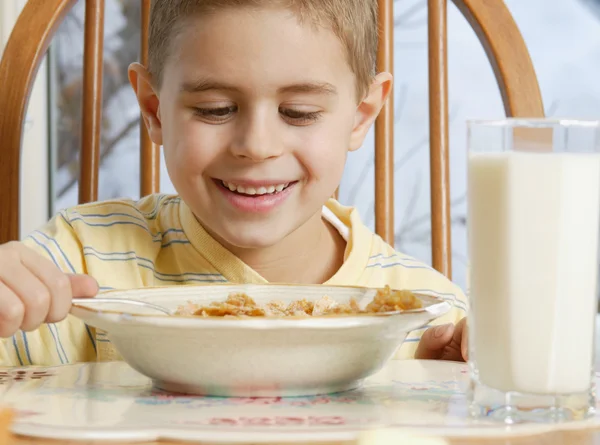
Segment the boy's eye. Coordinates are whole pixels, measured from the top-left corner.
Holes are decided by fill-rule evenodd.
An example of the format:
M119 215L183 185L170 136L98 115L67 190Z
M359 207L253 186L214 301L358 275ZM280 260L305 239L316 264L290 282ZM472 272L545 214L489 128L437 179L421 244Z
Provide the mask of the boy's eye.
M317 111L309 112L297 110L289 108L280 108L279 111L286 121L290 122L293 125L308 125L317 121L321 117L322 113L321 111Z
M215 123L224 123L234 115L238 111L238 107L235 105L223 107L202 108L198 107L194 108L194 113L205 120ZM301 126L310 124L316 122L321 117L322 113L321 111L306 112L295 109L279 107L279 112L283 117L287 121L293 125Z
M207 120L218 123L223 122L230 118L237 110L237 106L233 105L233 106L224 107L208 108L194 108L194 113L199 116Z

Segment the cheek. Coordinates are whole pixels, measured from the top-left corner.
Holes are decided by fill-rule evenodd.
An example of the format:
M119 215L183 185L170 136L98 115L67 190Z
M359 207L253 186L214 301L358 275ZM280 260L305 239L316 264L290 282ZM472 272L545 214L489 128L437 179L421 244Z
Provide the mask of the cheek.
M303 141L299 144L296 152L296 156L305 169L309 179L313 181L317 181L329 184L329 183L337 185L342 175L348 150L349 142L348 131L343 131L335 130L329 127L325 127L305 137Z
M303 143L300 152L305 164L310 169L313 176L320 180L336 180L340 178L342 174L350 144L350 137L353 126L352 123L353 117L349 115L344 115L331 120L316 127L314 132L308 133L306 139Z
M183 113L180 113L173 116L169 124L165 125L163 131L165 135L165 160L168 166L176 167L177 171L194 172L200 174L209 166L214 162L221 152L219 148L222 145L223 139L216 128L209 128Z

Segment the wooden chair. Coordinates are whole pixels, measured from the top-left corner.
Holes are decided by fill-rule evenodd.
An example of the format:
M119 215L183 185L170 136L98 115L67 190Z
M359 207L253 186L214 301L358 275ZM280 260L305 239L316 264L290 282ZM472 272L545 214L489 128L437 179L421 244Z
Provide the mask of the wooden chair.
M8 42L0 66L0 218L0 243L19 238L19 177L23 128L28 100L39 65L57 28L77 0L29 0L19 18ZM433 267L451 278L451 262L448 121L447 28L447 0L428 0L430 131L432 241ZM512 117L542 117L544 112L537 79L526 47L519 31L503 0L453 0L474 29L485 49L496 76L503 99L506 115ZM86 0L81 169L79 184L79 199L82 203L97 200L100 143L104 7L104 0ZM376 232L391 244L394 238L394 200L393 185L394 129L393 104L389 102L376 122L375 161L375 210ZM159 185L159 150L149 140L146 130L141 128L141 196L157 192ZM379 0L381 37L378 58L378 71L393 72L393 0ZM142 34L141 45L142 63L146 62L150 0L140 0L142 4Z

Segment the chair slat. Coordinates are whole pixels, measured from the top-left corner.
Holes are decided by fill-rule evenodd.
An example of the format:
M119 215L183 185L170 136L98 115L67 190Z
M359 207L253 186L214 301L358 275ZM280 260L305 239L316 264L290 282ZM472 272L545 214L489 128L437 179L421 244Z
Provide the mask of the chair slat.
M449 168L449 138L448 107L447 20L447 0L428 0L429 84L430 144L431 217L432 251L432 266L450 279L452 275L451 256L451 220L450 197Z
M159 147L152 143L145 125L143 119L140 119L140 196L146 196L158 192L160 188L160 156ZM142 0L141 9L141 46L140 48L141 62L146 67L148 63L148 41L149 23L151 4L151 0Z
M475 32L485 51L495 74L502 97L506 116L511 117L524 117L529 118L544 117L545 113L541 93L531 58L524 40L515 21L503 0L453 0L453 2L469 23Z
M18 18L5 47L0 62L0 141L0 221L0 244L19 239L20 195L21 146L23 135L23 129L28 102L38 70L54 33L76 0L29 0Z
M86 0L85 17L84 47L83 86L82 121L80 178L79 185L79 203L85 203L98 200L98 178L100 157L102 107L103 61L104 13L104 0Z
M394 105L393 90L389 99L375 122L375 229L377 234L390 245L394 246L394 136ZM380 30L377 60L377 72L385 71L393 74L393 48L394 26L393 0L379 0L379 16Z

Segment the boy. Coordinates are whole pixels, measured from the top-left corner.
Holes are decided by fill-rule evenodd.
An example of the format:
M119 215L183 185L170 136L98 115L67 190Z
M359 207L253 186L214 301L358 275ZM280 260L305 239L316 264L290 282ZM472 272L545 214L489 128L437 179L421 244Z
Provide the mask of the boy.
M103 335L68 314L72 297L92 297L104 289L215 282L270 282L342 284L433 291L450 298L454 308L431 329L412 332L397 356L461 360L465 358L464 324L465 298L455 285L427 266L393 250L363 225L355 211L329 199L340 182L348 150L358 149L391 91L392 77L387 73L374 74L377 40L377 0L155 0L150 19L149 67L133 64L128 73L153 142L164 146L166 165L178 196L151 196L136 202L123 200L95 203L60 212L42 230L34 232L23 242L0 246L0 365L47 365L119 358Z

